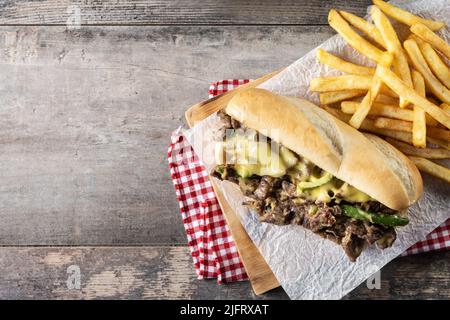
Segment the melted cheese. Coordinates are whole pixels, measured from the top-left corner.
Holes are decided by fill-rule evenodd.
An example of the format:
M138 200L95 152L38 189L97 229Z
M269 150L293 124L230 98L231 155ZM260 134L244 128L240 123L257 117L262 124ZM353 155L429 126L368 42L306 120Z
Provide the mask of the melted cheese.
M351 203L357 203L370 201L371 197L364 193L351 186L347 183L342 184L342 186L338 187L335 178L333 180L327 183L315 188L309 190L305 190L304 193L308 199L315 201L321 201L327 203L334 199L338 201L341 199ZM340 197L336 197L337 194Z
M225 145L225 153L227 156L227 163L235 163L234 167L239 176L244 177L249 177L253 175L263 176L266 175L274 177L281 177L287 173L288 168L295 166L298 161L298 159L293 152L283 147L278 148L278 145L271 146L267 141L256 141L253 139L246 136L237 135L228 139Z
M272 146L266 141L256 141L255 136L236 135L227 139L224 146L224 150L227 157L226 163L230 164L234 164L234 168L239 176L245 178L254 175L262 176L266 175L274 177L280 177L286 174L290 175L293 181L299 183L303 186L309 186L309 188L297 188L297 192L305 196L309 199L315 201L329 202L334 199L337 202L344 200L351 203L357 203L366 202L372 199L368 195L345 183L335 178L330 174L321 170L310 162L305 159L300 159L290 150L282 146L278 146L272 140Z

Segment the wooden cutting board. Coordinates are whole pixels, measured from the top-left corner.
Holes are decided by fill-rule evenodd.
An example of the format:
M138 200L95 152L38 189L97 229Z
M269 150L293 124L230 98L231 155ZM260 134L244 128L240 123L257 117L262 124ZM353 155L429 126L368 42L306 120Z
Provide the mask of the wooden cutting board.
M234 240L255 294L259 295L279 286L279 283L257 248L247 234L235 212L231 209L224 196L217 186L213 179L211 179L212 184L231 233ZM276 71L235 89L192 106L186 111L185 116L188 124L191 128L198 122L225 107L230 99L238 92L256 87L280 72Z

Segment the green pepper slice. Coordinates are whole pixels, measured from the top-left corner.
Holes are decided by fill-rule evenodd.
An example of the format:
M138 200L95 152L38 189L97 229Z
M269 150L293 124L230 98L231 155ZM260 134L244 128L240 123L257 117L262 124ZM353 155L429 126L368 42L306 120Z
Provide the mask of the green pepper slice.
M410 222L407 218L397 215L393 214L393 215L388 214L368 212L350 205L341 205L342 210L345 215L352 218L363 221L369 222L375 224L380 224L386 226L391 226L393 227L398 226L402 226L406 225Z

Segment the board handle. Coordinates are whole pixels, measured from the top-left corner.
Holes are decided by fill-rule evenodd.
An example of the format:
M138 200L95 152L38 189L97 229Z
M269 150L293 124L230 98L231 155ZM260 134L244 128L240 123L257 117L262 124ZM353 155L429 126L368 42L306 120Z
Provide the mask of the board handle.
M282 70L279 70L266 75L262 77L243 85L242 85L235 89L229 91L217 96L211 98L202 102L196 104L187 109L185 113L185 117L188 125L191 129L198 122L203 120L209 116L225 107L234 95L247 89L254 88L264 82L271 78L280 72Z

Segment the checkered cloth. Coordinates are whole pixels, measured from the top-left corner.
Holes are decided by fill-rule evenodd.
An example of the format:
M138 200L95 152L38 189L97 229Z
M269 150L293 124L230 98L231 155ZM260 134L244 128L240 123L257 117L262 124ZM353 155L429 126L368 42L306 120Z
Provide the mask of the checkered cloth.
M232 238L208 177L208 174L195 154L179 128L172 135L172 141L168 151L168 158L170 170L180 207L181 213L197 275L199 279L210 278L217 278L219 283L246 280L247 276L243 265L240 259L234 242ZM402 254L408 255L437 250L444 250L450 248L450 218L431 233L426 239L417 243ZM213 97L233 89L251 80L223 80L210 85L209 96Z
M208 174L185 137L180 132L180 128L172 134L172 142L168 151L169 166L177 197L189 245L197 275L199 279L212 278L217 278L219 283L246 280L247 276L228 227L213 190Z

